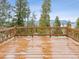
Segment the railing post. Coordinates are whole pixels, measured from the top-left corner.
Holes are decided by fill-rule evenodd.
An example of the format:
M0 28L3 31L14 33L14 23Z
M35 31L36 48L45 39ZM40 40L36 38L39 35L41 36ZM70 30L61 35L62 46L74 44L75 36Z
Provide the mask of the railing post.
M51 27L49 28L50 32L50 39L51 37Z

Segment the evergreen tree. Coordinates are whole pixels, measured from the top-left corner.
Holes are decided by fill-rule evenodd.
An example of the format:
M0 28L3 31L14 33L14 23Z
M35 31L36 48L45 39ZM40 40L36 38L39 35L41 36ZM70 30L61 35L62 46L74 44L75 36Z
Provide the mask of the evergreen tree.
M11 8L11 6L8 1L9 0L0 0L0 25L1 27L6 26L6 21L10 19L11 17L11 13L10 15L11 10L10 12Z
M42 34L48 33L49 31L48 27L50 27L50 15L49 14L51 10L50 6L51 8L51 0L43 0L42 8L42 12L39 23L40 28L41 28L39 32Z
M27 28L29 26L28 21L29 23L30 18L29 20L30 16L30 14L31 12L28 5L26 6L28 6L27 9L27 16L26 14L27 22Z
M72 22L68 21L67 26L69 28L71 28L71 23Z
M35 27L35 21L36 17L35 14L32 14L32 18L31 16L30 20L27 21L27 22L28 27L32 27L30 28Z
M42 11L41 17L40 20L40 27L49 27L50 25L50 16L49 16L51 4L51 0L43 0Z
M29 35L33 35L35 31L35 21L36 17L34 13L33 13L31 18L30 19L29 21L28 19L28 29L27 30Z
M35 27L35 21L36 17L34 13L33 12L31 19L30 17L30 21L29 18L27 22L28 27Z
M53 32L53 34L62 34L61 25L61 23L58 16L56 16L55 21L53 27L54 27Z
M13 18L11 22L11 26L16 26L17 25L16 22L17 19L15 18Z
M78 17L76 24L76 28L79 28L79 19Z
M29 14L28 9L28 4L27 0L16 0L16 16L17 20L16 23L18 26L24 26L24 21L28 16L27 15Z
M57 15L54 23L54 27L60 27L61 25L61 23L58 16Z
M35 21L36 17L34 13L33 12L31 19L31 26L34 27L35 27Z

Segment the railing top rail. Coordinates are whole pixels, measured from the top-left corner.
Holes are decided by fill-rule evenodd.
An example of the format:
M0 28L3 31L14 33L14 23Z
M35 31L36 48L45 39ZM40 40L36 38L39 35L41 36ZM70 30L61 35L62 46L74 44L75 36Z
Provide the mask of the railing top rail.
M79 29L69 28L66 29L71 30L79 32Z
M17 27L15 28L29 28L27 29L32 28L47 28L51 29L56 27ZM67 28L65 27L57 27L58 28Z
M72 37L74 40L78 40L79 41L78 39L79 39L79 29L74 29L74 28L67 28L67 27L57 27L57 29L55 30L55 27L27 27L25 26L25 27L11 27L11 28L4 28L4 29L0 29L0 33L4 33L5 34L5 32L8 33L7 35L10 34L10 32L13 33L15 35L19 36L19 35L22 36L22 35L50 35L50 36L53 36L54 35L54 36L63 36L64 35L64 36L69 36L69 37ZM46 29L46 31L43 31L44 29ZM36 30L32 30L32 29L36 29ZM35 34L35 33L38 33L38 34ZM21 30L19 31L19 30ZM15 33L15 32L17 32ZM27 29L27 30L26 30ZM43 29L43 30L42 29ZM55 32L54 32L55 31ZM58 32L57 31L58 31ZM9 33L8 32L9 32ZM42 33L43 32L43 33Z
M2 32L10 30L15 28L16 27L12 27L10 28L6 28L0 29L0 32Z

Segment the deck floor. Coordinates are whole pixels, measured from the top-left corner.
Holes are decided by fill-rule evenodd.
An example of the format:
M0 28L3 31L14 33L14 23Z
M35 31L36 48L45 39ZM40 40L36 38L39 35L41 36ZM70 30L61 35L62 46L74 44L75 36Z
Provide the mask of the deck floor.
M70 47L69 49L68 42L69 40L65 37L58 37L60 38L56 37L52 37L52 38L45 36L34 36L33 38L29 36L27 37L16 37L12 40L7 42L7 43L1 45L0 48L0 59L79 59L79 53L74 52L74 49L73 51Z

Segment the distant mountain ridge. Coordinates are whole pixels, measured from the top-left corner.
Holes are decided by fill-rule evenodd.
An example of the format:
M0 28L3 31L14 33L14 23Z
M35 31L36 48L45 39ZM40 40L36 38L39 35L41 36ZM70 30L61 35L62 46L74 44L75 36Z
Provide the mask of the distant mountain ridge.
M66 20L60 20L62 26L63 25L67 25L68 21ZM55 21L56 20L50 20L50 25L53 26L53 25ZM75 27L76 27L76 22L71 22L72 26ZM35 24L38 25L39 25L39 21L35 21Z

